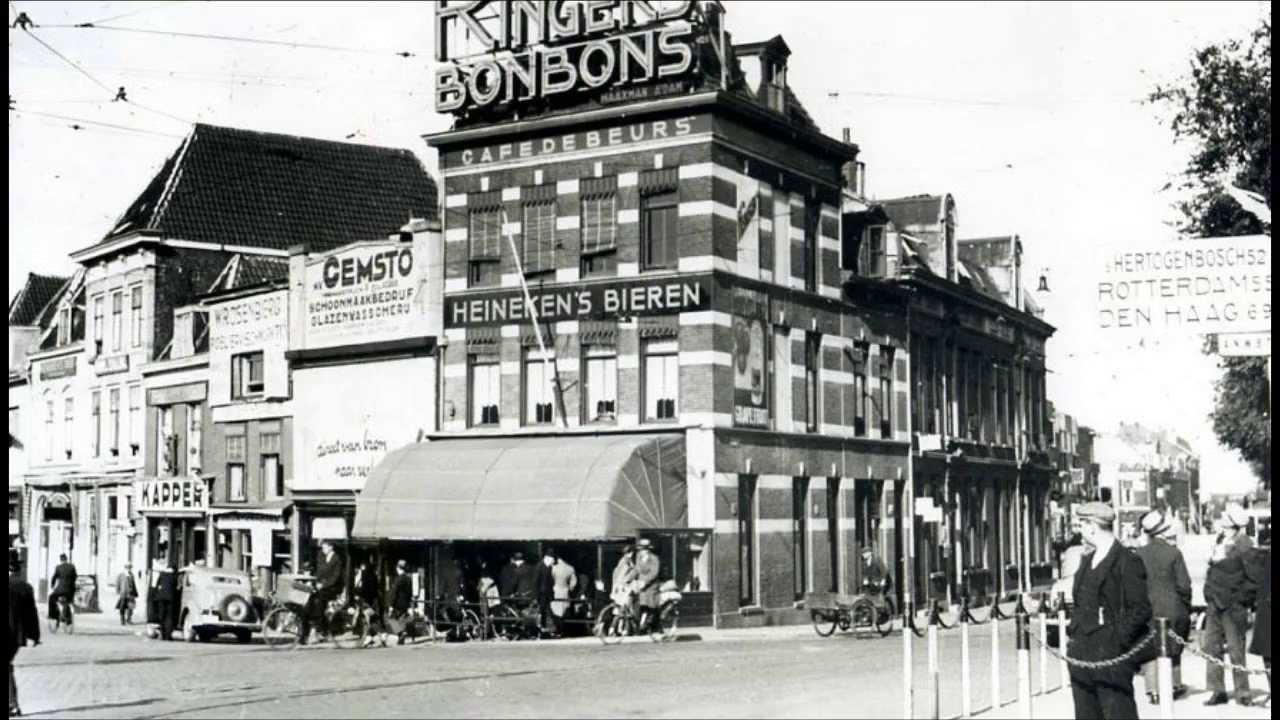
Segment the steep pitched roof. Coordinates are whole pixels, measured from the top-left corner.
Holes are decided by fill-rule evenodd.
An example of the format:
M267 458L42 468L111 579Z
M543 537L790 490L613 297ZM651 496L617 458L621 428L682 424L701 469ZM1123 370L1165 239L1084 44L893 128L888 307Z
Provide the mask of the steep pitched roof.
M45 276L29 272L26 282L9 304L9 325L24 326L38 325L42 312L51 301L55 299L64 286L68 283L69 277Z
M326 250L360 240L386 238L412 218L437 218L437 186L413 153L404 150L198 124L102 241L110 241L134 231L148 231L168 238L280 250L305 242L314 250Z
M227 263L207 292L211 294L245 288L281 280L288 280L288 258L238 254Z
M944 196L934 195L919 195L908 197L877 201L884 209L896 226L901 229L907 229L913 226L930 225L938 225L943 213Z

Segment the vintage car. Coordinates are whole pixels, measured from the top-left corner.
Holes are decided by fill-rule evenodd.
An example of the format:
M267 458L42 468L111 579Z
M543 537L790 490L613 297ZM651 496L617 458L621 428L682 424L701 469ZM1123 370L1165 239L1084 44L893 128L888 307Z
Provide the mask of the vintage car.
M182 569L179 578L180 598L178 622L183 638L189 642L207 641L220 634L232 634L241 643L249 642L252 634L261 630L260 612L253 599L251 577L246 573L237 570L209 568L192 564Z

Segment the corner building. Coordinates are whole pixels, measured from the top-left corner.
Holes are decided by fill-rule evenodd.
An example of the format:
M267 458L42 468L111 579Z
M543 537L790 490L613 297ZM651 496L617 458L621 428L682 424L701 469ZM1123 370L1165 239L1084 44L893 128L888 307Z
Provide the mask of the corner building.
M642 86L627 105L609 105L612 90L577 107L517 119L459 121L454 130L427 138L439 152L444 192L445 283L440 435L395 453L371 477L361 502L415 495L418 530L395 526L386 508L378 515L384 537L413 532L500 563L511 550L552 546L580 570L607 583L623 543L636 536L653 538L666 576L686 591L681 623L734 627L806 621L805 591L857 591L860 548L870 545L894 568L897 558L893 530L901 521L901 488L908 451L905 313L842 300L841 217L842 167L856 159L857 147L822 135L786 83L787 45L777 36L768 42L725 47L726 71L707 63L673 95ZM415 491L397 484L397 474L414 465L424 468ZM461 495L472 503L465 519L450 499Z

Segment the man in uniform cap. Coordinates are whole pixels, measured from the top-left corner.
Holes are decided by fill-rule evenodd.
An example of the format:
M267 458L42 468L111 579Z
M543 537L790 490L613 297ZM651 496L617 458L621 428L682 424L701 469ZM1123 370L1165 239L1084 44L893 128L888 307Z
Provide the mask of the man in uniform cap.
M1148 587L1153 616L1168 618L1170 630L1183 639L1188 637L1190 628L1191 582L1184 558L1180 550L1165 538L1172 534L1173 529L1162 512L1153 509L1141 517L1139 525L1141 533L1136 553L1142 561L1147 573ZM1159 704L1157 662L1153 660L1143 664L1142 670L1148 697L1152 704ZM1169 646L1173 653L1173 694L1176 699L1186 692L1181 682L1181 646L1171 640Z
M1070 638L1067 655L1074 659L1091 661L1110 660L1127 652L1146 636L1151 618L1151 607L1143 562L1131 551L1121 546L1113 532L1115 512L1110 505L1092 501L1079 509L1082 539L1092 550L1083 557L1073 580L1074 611L1067 631ZM1076 718L1136 719L1138 715L1134 696L1133 681L1136 665L1132 660L1109 668L1094 670L1073 666L1070 670Z
M1248 517L1240 506L1229 506L1219 523L1220 529L1205 578L1204 592L1206 607L1202 647L1205 653L1219 659L1225 651L1232 664L1243 666L1246 660L1245 639L1249 623L1249 608L1256 596L1256 588L1246 566L1253 547L1251 540L1241 530L1247 523ZM1210 706L1228 703L1223 667L1213 663L1206 663L1206 683L1211 694L1205 704ZM1234 671L1233 675L1236 700L1240 705L1252 705L1248 672Z

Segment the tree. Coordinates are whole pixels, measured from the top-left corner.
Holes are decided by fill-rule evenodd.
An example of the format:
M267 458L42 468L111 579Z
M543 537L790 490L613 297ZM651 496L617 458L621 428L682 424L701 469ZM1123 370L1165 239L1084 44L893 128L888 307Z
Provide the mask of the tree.
M1244 40L1231 40L1195 51L1188 76L1171 85L1157 87L1148 100L1173 111L1169 123L1176 141L1190 141L1194 147L1187 165L1184 189L1193 191L1190 199L1177 204L1184 218L1180 228L1188 235L1206 237L1263 233L1263 224L1221 191L1223 179L1242 189L1259 193L1271 203L1271 31L1269 14L1261 19L1258 27ZM1222 443L1237 450L1270 488L1270 459L1269 384L1262 358L1224 358L1224 373L1216 385L1215 407L1211 415L1215 433ZM1216 344L1211 337L1205 351L1216 352Z

